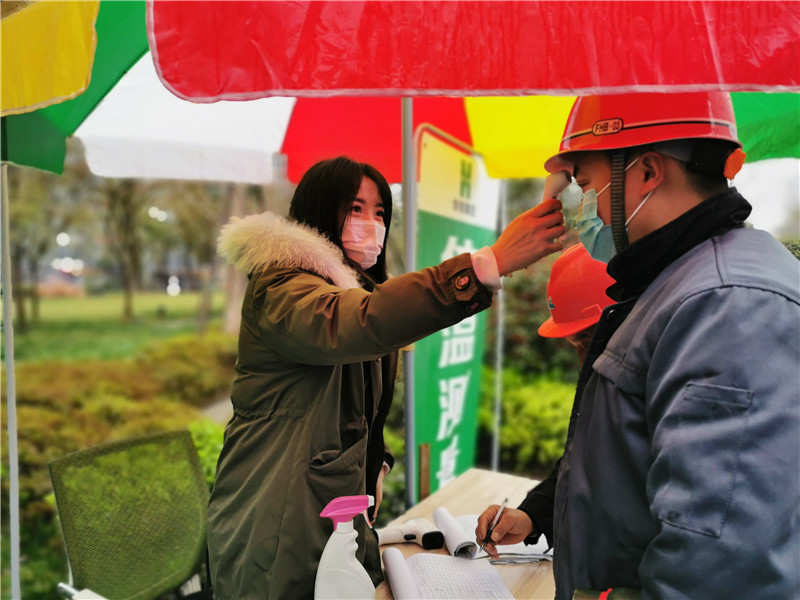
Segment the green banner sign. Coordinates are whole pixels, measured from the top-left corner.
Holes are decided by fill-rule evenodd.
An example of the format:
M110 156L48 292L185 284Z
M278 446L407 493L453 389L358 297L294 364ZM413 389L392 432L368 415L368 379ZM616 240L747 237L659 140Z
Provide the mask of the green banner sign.
M477 428L477 412L487 313L482 312L422 340L415 345L414 374L414 421L417 448L413 455L417 461L419 477L418 494L423 497L441 487L474 465ZM419 138L419 160L417 242L417 268L434 265L464 252L472 252L496 240L495 226L500 182L490 179L478 157L426 130Z

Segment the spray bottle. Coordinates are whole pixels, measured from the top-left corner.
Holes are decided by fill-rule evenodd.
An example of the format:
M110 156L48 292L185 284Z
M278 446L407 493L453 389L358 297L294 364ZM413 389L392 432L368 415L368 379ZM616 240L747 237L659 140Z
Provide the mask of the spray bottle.
M352 599L375 598L375 588L365 569L356 557L357 543L357 534L353 526L353 518L362 512L367 519L366 511L368 507L374 505L374 497L366 495L338 497L331 501L319 515L331 519L335 527L323 551L317 571L315 583L314 599Z

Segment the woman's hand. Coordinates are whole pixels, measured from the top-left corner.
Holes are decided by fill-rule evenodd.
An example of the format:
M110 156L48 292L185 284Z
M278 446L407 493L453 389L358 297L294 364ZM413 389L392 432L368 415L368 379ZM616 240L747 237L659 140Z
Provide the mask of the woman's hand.
M533 530L533 524L529 516L522 510L506 508L500 518L493 531L490 542L483 549L493 558L498 558L497 544L507 545L522 542ZM500 507L496 505L492 505L479 516L475 533L478 544L482 544L491 523Z
M376 485L375 504L373 514L373 519L371 523L374 526L375 521L377 520L378 510L382 501L383 493L383 483L385 476L389 473L390 469L388 464L384 463L378 476Z
M496 258L499 274L506 275L526 267L546 256L562 249L562 244L557 240L566 232L561 202L556 199L548 199L517 217L509 223L491 248Z

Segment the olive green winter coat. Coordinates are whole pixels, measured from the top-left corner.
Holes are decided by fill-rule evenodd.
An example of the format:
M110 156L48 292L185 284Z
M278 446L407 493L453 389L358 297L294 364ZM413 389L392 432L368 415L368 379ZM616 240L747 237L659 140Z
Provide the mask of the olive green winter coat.
M268 213L233 220L220 235L219 252L250 275L243 304L236 373L232 396L234 415L227 426L210 503L208 541L215 598L313 598L316 567L333 525L318 515L328 502L337 496L373 493L381 464L392 457L384 454L382 428L391 397L395 367L393 352L441 328L447 327L491 305L491 293L478 282L466 253L435 267L391 278L370 292L363 289L355 271L349 267L339 249L316 232ZM365 544L365 519L356 517L360 557L376 583L381 579L380 560L373 531Z

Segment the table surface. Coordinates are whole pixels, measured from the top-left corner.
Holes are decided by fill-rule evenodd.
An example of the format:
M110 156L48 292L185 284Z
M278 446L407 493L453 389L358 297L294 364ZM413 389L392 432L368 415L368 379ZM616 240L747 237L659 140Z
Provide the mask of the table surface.
M499 504L503 498L508 497L508 506L516 508L537 482L524 477L472 468L424 500L409 509L386 526L393 526L414 518L426 518L433 524L433 511L440 506L445 506L454 517L470 514L481 514L490 504ZM551 600L556 595L550 560L533 563L494 566L515 598L537 600ZM447 555L446 548L425 551L415 542L381 546L381 551L389 547L397 547L406 557L419 552L428 552ZM376 589L376 600L392 600L392 595L388 583L385 579Z

